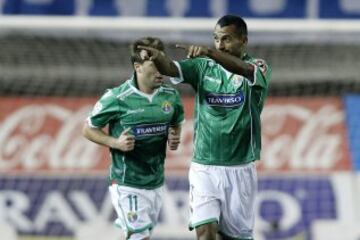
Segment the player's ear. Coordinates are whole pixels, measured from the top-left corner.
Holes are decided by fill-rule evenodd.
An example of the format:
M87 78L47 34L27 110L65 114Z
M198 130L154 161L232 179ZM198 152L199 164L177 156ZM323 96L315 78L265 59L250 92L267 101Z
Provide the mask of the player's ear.
M242 35L241 38L242 43L243 45L247 45L248 41L248 37L246 35Z
M133 66L135 71L135 72L140 73L141 73L141 64L137 62L134 62Z

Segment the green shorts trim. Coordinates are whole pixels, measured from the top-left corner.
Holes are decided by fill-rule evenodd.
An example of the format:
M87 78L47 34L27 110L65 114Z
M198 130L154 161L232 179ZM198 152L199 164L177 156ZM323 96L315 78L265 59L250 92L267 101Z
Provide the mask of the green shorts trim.
M200 222L193 224L189 224L189 229L190 231L199 226L210 223L214 222L218 223L218 219L216 218L212 218L210 219L204 220Z
M153 224L149 224L145 226L144 227L135 229L130 227L130 226L127 225L126 227L128 231L132 232L133 233L138 233L142 232L147 229L151 230L153 228ZM121 225L114 223L115 226L121 229L122 229Z
M139 233L144 231L148 229L151 230L153 228L153 224L149 224L145 226L144 227L135 229L128 226L126 227L128 227L128 231L132 233Z

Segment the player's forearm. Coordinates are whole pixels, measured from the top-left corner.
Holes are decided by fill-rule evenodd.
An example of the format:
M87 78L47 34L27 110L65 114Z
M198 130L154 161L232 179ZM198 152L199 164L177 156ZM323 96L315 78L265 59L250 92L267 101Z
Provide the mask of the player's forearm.
M178 69L172 60L168 57L166 55L160 54L157 58L153 60L157 68L162 75L165 75L171 77L179 77L179 73Z
M86 124L85 124L82 131L84 137L93 142L104 146L112 148L114 146L114 142L117 140L115 138L108 135L100 129L94 128L92 128Z
M241 75L247 78L252 81L253 80L254 66L245 62L239 58L226 53L211 49L209 49L208 56L224 67L224 68L232 73L239 75Z

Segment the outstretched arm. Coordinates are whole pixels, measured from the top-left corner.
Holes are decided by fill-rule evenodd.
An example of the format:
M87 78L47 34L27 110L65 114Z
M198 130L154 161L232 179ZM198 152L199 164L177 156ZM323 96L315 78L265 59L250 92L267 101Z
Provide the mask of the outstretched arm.
M182 49L187 51L187 58L193 58L201 56L206 56L214 60L221 65L227 70L235 74L244 76L252 81L253 81L254 66L245 62L238 57L231 55L227 53L216 50L201 46L193 45L188 46L180 45L175 46Z
M157 49L151 47L145 46L138 46L139 49L142 49L142 52L139 54L141 55L143 59L147 59L154 62L159 72L163 75L169 76L172 77L179 77L179 73L178 69L170 58L163 52Z

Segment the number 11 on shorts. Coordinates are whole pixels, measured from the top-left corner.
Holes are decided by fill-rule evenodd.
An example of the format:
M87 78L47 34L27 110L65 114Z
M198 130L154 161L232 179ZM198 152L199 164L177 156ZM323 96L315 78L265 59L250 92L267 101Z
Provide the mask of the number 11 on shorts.
M137 211L138 207L138 205L137 196L135 195L130 195L132 194L128 195L129 202L129 206L130 210L135 211Z

